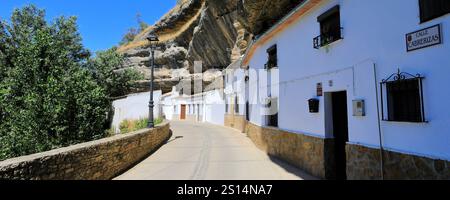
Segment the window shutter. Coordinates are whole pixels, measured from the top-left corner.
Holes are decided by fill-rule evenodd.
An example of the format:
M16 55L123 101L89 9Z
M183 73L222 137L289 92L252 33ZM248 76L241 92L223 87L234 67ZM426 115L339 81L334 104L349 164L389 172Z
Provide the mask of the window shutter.
M449 13L450 13L450 1L448 0L419 0L420 10L421 22L425 22Z

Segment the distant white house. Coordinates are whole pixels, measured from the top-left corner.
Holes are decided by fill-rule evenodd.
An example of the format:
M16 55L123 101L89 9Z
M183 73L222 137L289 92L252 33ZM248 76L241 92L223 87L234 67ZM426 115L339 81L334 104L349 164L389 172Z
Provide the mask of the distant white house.
M148 118L149 110L150 92L143 92L145 93L140 93L129 95L122 99L117 100L113 102L114 111L114 115L113 119L112 126L116 131L116 133L120 133L120 123L126 120L136 120ZM155 103L154 112L154 116L160 116L161 112L158 106L162 95L162 91L154 91L154 105Z
M185 120L201 122L207 122L219 125L223 125L224 117L224 103L222 95L220 90L215 90L194 95L190 95L180 94L174 87L172 92L162 96L159 106L161 107L163 117L169 120Z

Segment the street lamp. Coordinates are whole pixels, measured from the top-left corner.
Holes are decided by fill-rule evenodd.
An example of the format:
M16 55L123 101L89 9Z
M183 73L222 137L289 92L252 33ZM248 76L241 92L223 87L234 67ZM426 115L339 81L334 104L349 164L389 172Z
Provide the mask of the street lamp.
M150 42L151 54L151 71L150 90L150 96L149 109L149 113L148 128L154 128L154 112L153 114L154 106L153 94L154 88L153 90L154 80L154 76L155 60L154 55L156 47L156 45L155 45L159 40L157 36L155 34L151 33L150 34L146 39Z

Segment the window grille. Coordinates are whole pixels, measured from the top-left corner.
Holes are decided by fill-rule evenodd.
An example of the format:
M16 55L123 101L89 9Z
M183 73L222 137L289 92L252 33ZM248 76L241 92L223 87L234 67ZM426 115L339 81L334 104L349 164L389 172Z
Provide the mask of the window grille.
M423 81L424 77L419 74L415 75L399 71L393 74L386 79L382 80L381 84L382 116L384 121L411 122L421 123L426 122L424 106L423 87ZM386 98L384 98L384 94L383 89L387 90L386 91ZM387 117L385 114L385 105L387 108Z

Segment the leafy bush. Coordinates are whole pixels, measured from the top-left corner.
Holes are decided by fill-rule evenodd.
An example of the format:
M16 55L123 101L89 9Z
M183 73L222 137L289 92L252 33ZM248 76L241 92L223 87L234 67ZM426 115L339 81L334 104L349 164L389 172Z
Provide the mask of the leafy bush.
M138 25L137 29L133 27L128 29L127 32L123 35L122 39L119 43L119 45L125 45L133 41L136 37L138 35L149 27L149 26L146 22L142 20L142 15L139 13L137 13L136 16L136 21Z
M135 28L131 28L127 30L119 44L120 45L125 45L133 41L138 34L139 34L139 30Z
M10 22L1 21L0 26L0 160L23 155L35 153L82 142L98 139L106 136L109 123L107 114L111 109L111 103L106 89L94 79L91 72L85 66L90 56L89 51L84 48L81 43L82 39L78 32L75 17L59 17L51 23L45 22L45 11L38 9L34 6L27 6L13 12Z
M96 53L96 57L89 60L88 64L88 68L93 72L94 76L97 81L99 85L103 86L104 90L112 97L116 97L121 96L128 94L130 90L133 86L137 80L141 80L144 78L142 74L135 70L131 69L119 70L122 68L124 61L124 56L118 53L117 52L117 48L114 47L106 51L101 51Z

